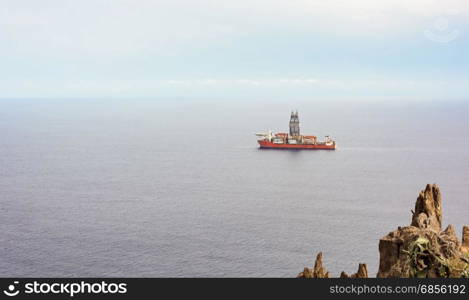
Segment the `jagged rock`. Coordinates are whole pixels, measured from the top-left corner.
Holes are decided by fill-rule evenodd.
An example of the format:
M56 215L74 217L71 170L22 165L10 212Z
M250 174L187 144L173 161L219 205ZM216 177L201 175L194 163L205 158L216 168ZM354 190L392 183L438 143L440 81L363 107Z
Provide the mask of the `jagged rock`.
M453 225L449 224L451 225L446 226L448 227L441 233L449 237L453 237L453 238L457 239L456 234L456 232Z
M455 268L451 268L451 264L456 261L459 263L461 256L461 244L456 235L454 227L450 225L443 231L441 231L442 214L441 205L441 194L438 186L429 184L419 195L416 201L415 210L413 213L411 226L401 227L380 239L379 245L380 259L379 271L376 277L445 277L454 276L458 277L461 273L459 269Z
M450 257L457 256L459 252L461 249L461 244L458 238L457 238L455 230L453 225L448 225L448 227L440 234L441 240L441 250L446 257Z
M402 277L402 274L409 274L410 270L407 261L407 256L402 253L402 250L407 248L410 242L420 235L424 235L429 239L436 239L436 234L433 236L427 236L423 230L413 226L407 226L390 233L379 241L380 262L377 277ZM408 278L409 276L403 276Z
M329 278L329 272L324 268L322 260L322 252L321 252L317 254L316 260L313 269L305 268L304 268L303 272L299 273L297 277L298 278Z
M437 231L441 231L442 216L441 201L441 195L439 187L435 184L427 184L425 190L421 191L419 195L415 204L415 208L414 213L412 217L412 221L411 225L420 228L431 228Z
M435 270L441 267L440 261L451 259L459 255L459 241L452 236L427 229L422 229L412 226L408 226L395 231L382 238L379 243L380 259L379 271L376 277L414 277L418 274L415 271L415 266L420 265L426 270L425 277L443 277L444 273ZM434 265L435 268L431 268L430 263ZM433 259L434 261L429 262L428 259ZM413 259L415 264L412 265Z
M353 275L352 277L361 278L368 278L368 274L367 265L363 263L361 263L360 262L359 267L357 272L354 277Z
M360 263L358 269L357 273L355 273L349 276L348 274L343 271L341 272L340 277L341 278L368 278L368 276L367 265L365 264Z
M410 226L399 227L380 239L379 244L380 259L377 277L464 277L469 278L469 226L463 226L462 244L457 237L454 227L450 225L442 232L442 199L439 187L435 184L428 184L424 190L420 192L415 204L415 209L412 213L412 220ZM313 271L307 268L297 276L304 278L328 278L329 274L322 265L322 253L318 253ZM350 275L344 272L339 275L343 278L364 278L368 277L366 264L360 264L357 273Z
M329 278L329 273L323 265L322 258L322 251L317 256L313 269L306 268L298 274L297 278ZM349 276L347 273L343 272L340 275L341 278L368 278L367 264L360 263L358 269L357 273L355 273Z
M305 267L303 271L298 274L297 278L313 278L313 274L312 269L307 268Z
M317 254L316 260L314 265L313 274L313 278L329 278L329 273L325 268L323 265L322 258L322 252L321 252Z
M463 226L463 230L462 243L461 251L462 251L465 253L469 254L469 226Z

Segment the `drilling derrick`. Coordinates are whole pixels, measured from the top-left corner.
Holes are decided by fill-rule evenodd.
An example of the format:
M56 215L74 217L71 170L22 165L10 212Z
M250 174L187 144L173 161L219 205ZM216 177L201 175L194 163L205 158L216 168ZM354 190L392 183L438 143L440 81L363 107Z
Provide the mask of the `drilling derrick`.
M292 112L289 124L290 132L290 136L294 137L296 138L300 136L299 120L298 116L298 112Z

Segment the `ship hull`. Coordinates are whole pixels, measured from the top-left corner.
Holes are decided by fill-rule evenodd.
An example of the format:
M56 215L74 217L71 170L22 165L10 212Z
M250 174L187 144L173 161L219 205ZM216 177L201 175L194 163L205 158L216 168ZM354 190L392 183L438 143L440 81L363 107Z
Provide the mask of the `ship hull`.
M261 149L279 149L298 150L303 150L301 149L309 150L334 150L336 149L336 145L335 143L331 145L321 144L275 144L269 141L261 140L258 141Z

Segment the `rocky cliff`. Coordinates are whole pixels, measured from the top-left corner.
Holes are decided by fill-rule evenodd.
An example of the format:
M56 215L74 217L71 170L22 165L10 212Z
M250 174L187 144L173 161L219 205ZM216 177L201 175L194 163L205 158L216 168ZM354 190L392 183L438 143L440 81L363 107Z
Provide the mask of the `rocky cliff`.
M454 227L450 225L442 231L442 199L440 190L437 185L428 184L424 190L420 192L415 204L410 226L400 227L383 237L379 241L380 262L377 277L469 277L469 227L464 225L462 242L457 238ZM303 278L326 278L330 276L322 262L322 252L317 257L313 270L306 268L296 277ZM340 277L364 278L368 277L366 264L359 264L358 272L349 276L344 272L340 273Z

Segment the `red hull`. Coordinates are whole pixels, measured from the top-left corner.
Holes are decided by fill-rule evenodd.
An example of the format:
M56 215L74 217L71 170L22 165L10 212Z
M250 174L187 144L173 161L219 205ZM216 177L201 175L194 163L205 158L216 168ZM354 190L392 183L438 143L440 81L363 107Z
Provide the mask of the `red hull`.
M336 148L336 144L331 145L319 144L275 144L269 141L259 140L258 142L260 146L260 148L277 149L307 149L316 150L335 150Z

